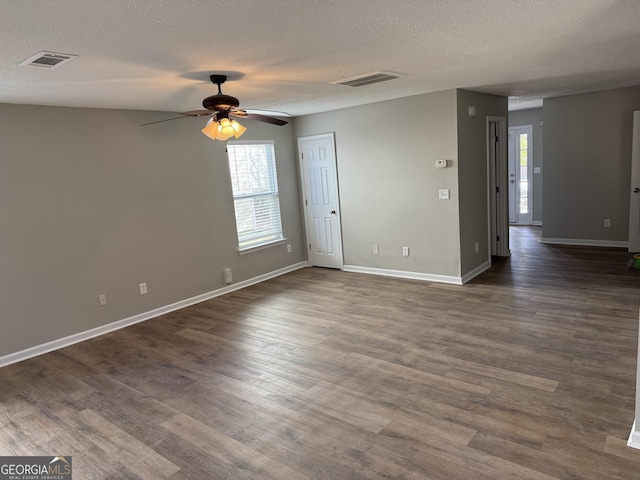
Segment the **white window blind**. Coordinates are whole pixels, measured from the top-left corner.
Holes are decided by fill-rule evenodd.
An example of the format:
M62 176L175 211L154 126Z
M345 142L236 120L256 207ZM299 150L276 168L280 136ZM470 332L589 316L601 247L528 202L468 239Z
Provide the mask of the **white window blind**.
M276 169L275 154L273 142L228 142L227 147L233 194L239 247L240 251L257 247L283 239Z

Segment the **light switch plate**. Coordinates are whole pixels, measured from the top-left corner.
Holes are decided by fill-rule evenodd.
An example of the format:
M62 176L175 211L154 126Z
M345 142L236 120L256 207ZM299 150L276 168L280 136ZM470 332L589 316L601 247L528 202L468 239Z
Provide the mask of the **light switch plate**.
M439 199L444 200L448 200L450 197L450 190L448 189L439 189Z

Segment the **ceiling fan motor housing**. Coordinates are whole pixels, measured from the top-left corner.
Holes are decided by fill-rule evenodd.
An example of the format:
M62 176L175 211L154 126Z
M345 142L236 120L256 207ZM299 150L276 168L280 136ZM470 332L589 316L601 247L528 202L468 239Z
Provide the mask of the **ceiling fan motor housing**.
M210 96L204 99L202 104L205 109L214 111L227 110L238 107L239 105L239 100L235 97L223 94L215 94L217 95Z
M203 101L203 107L212 111L228 111L239 106L239 100L236 98L222 93L221 89L221 85L225 83L227 79L227 75L219 75L215 74L210 76L211 82L217 85L219 94L207 97Z

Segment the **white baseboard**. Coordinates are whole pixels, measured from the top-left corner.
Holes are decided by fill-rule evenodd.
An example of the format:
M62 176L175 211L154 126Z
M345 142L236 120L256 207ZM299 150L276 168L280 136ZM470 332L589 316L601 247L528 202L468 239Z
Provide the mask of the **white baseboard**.
M627 444L628 446L633 448L640 449L640 431L636 429L636 422L634 422L629 438Z
M462 284L466 283L490 268L491 266L491 262L492 261L488 260L487 261L473 270L462 277Z
M531 225L536 226L542 226L542 221L533 221L532 220Z
M463 281L461 277L419 273L415 272L366 267L346 265L342 269L347 272L369 274L394 277L407 279L418 280L442 283L461 285Z
M230 285L161 307L101 326L42 344L0 357L0 367L2 367L75 344L86 340L130 326L168 313L177 310L262 282L276 277L308 266L308 262L304 261L290 266Z
M569 245L578 246L585 246L608 247L613 247L628 248L628 242L626 241L599 240L583 239L550 238L543 238L540 241L545 244Z

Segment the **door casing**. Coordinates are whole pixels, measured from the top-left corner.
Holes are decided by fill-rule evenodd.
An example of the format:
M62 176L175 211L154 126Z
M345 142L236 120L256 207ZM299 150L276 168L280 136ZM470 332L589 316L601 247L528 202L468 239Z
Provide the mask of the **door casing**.
M507 122L505 117L486 116L487 151L487 170L488 214L489 224L488 228L489 236L488 243L491 256L505 257L510 255L509 242L508 205L508 187Z
M640 111L633 111L633 124L631 170L630 191L629 196L630 200L629 219L629 227L628 252L640 252Z

